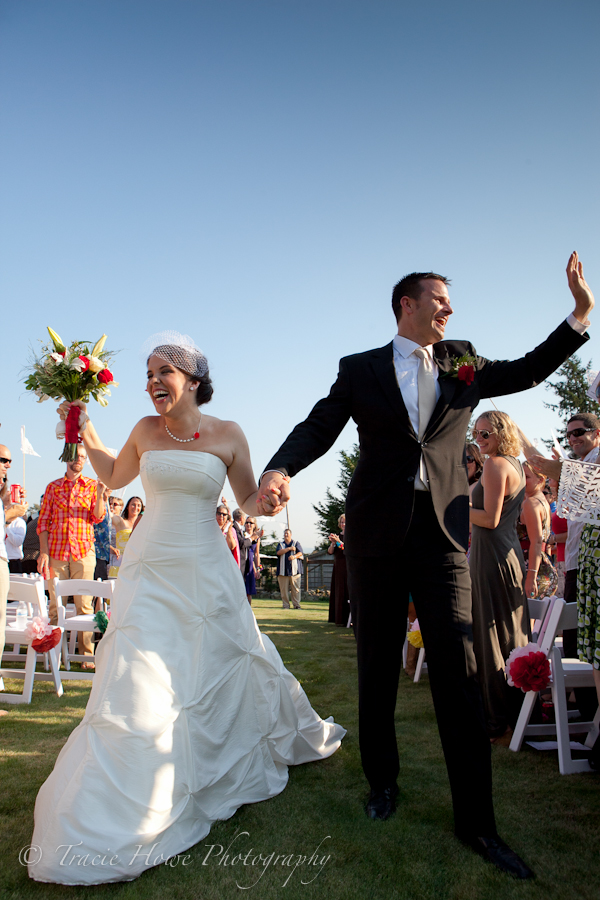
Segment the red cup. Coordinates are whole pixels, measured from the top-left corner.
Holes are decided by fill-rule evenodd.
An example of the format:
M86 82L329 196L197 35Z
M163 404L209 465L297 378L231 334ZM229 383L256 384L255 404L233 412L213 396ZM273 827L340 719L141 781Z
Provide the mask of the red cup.
M11 493L11 503L20 503L21 499L21 486L18 484L12 484L10 489Z

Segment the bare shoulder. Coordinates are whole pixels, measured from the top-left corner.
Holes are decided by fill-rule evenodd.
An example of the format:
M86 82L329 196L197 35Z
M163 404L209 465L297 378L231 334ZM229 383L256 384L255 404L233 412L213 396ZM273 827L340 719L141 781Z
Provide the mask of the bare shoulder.
M246 440L244 434L241 428L236 422L229 420L222 420L216 417L203 414L201 429L207 434L219 439L230 440L236 442L240 439Z
M509 463L507 459L501 456L493 456L486 459L484 463L484 471L499 473L510 472L515 471L513 466Z

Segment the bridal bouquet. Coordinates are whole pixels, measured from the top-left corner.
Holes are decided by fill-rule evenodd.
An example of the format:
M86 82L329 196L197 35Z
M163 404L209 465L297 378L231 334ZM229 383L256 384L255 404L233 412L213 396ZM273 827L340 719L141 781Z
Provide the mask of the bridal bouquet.
M108 406L109 385L117 385L108 366L114 354L103 349L106 341L105 334L92 346L88 341L75 341L67 348L57 333L48 328L52 344L42 345L42 356L32 358L31 371L25 382L26 389L36 394L39 403L48 399L89 402L90 396L103 406ZM57 425L57 438L65 437L65 444L60 459L65 462L74 460L77 455L77 444L82 442L79 434L80 426L85 428L85 420L80 423L80 410L76 407L71 407L65 423Z

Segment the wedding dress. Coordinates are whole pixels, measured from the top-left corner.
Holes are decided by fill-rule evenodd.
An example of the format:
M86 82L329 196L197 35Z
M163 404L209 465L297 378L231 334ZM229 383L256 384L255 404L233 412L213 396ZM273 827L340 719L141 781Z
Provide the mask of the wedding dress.
M282 792L288 779L288 766L325 758L337 750L346 731L330 719L320 720L296 679L285 668L271 640L260 632L246 597L243 579L214 517L226 474L226 465L215 455L200 451L145 451L141 461L141 474L147 497L146 513L128 542L112 604L110 624L98 648L96 672L84 718L70 736L37 799L29 871L33 880L71 884L92 884L133 879L150 867L175 856L206 837L214 821L229 818L243 804L265 800Z

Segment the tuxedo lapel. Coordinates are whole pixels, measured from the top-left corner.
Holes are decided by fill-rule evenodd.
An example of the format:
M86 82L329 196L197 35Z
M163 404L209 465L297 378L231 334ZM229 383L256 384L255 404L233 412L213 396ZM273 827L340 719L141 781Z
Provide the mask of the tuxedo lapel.
M384 393L392 407L401 419L407 431L414 435L414 431L399 387L394 366L393 355L393 342L375 352L371 360L371 365Z

